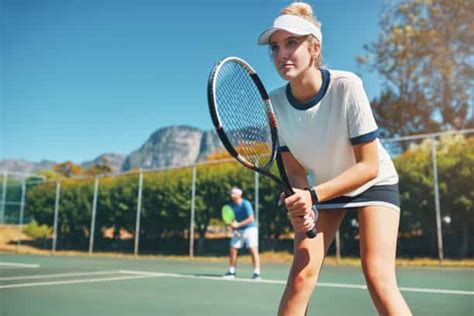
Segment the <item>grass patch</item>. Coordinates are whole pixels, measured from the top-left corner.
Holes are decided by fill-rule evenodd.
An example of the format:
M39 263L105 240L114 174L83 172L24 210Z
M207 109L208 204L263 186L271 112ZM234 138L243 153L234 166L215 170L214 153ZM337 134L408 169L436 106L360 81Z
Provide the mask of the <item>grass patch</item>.
M23 233L34 239L40 239L47 238L51 236L53 232L53 229L47 225L40 225L34 220L28 224L28 225L23 228Z

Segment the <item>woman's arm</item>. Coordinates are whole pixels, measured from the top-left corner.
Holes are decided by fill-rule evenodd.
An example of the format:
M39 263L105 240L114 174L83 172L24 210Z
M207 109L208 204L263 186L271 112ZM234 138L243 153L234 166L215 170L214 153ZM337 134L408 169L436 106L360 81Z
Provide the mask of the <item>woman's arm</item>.
M303 167L290 152L283 152L281 155L284 165L286 171L290 182L291 187L300 189L304 189L308 187L308 184L306 175L306 171Z
M353 190L363 185L378 176L378 156L377 141L373 139L372 141L353 146L356 164L334 178L315 187L314 188L320 202L326 201L335 198Z
M378 153L376 139L369 142L353 146L356 164L334 178L326 182L314 187L320 202L322 202L340 196L357 188L375 178L378 174ZM304 189L308 187L305 169L301 166L291 153L283 153L282 156L288 175L291 184L294 188L295 194L284 199L284 203L290 214L292 224L296 231L307 231L313 227L310 219L313 214L311 209L312 203L311 195L309 191Z
M295 231L300 232L306 232L310 230L314 227L314 213L312 210L312 203L309 191L303 189L308 188L306 172L304 168L295 158L290 152L282 153L282 159L291 185L295 194L290 197L285 198L284 201L285 206L289 212L290 220Z

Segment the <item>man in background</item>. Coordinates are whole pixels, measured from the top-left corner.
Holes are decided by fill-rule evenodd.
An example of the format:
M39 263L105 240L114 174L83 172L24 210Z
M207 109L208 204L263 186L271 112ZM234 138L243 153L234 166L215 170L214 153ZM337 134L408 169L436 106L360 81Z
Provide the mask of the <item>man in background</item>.
M230 242L230 268L224 276L224 278L234 279L236 275L236 267L238 254L238 250L245 244L251 255L254 268L252 279L256 280L260 280L260 262L258 250L258 231L254 216L254 212L251 203L242 197L243 191L237 187L233 187L230 193L231 201L229 205L235 213L235 220L230 225L233 231L233 236Z

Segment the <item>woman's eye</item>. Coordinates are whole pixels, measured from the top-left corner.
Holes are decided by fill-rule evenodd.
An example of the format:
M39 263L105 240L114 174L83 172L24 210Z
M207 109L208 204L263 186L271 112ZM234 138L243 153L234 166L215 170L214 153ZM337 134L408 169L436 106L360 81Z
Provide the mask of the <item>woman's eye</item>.
M275 52L278 48L278 46L276 45L272 45L270 48L272 52Z
M287 42L287 46L290 48L293 48L297 46L298 45L298 41L295 39L291 39Z

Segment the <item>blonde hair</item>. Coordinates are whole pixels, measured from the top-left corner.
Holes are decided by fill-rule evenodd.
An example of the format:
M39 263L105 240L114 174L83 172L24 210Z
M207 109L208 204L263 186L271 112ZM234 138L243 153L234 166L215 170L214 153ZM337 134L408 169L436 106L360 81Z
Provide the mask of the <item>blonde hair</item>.
M317 28L321 29L321 22L317 20L316 16L314 15L313 10L310 4L303 2L294 2L289 5L281 10L280 15L295 15L303 18L313 23ZM315 60L315 63L318 68L322 66L322 52L321 54L322 47L322 43L317 39L313 36L308 36L306 40L308 46L312 48L315 44L319 44L320 48L320 52L318 56L314 56Z

